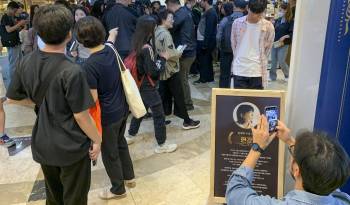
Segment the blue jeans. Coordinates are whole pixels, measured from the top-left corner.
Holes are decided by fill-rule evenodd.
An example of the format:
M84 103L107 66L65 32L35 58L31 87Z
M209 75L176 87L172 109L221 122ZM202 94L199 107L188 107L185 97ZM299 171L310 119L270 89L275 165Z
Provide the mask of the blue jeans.
M289 67L287 63L286 62L286 58L288 51L289 45L284 45L284 46L277 48L272 48L271 55L271 60L272 60L270 73L270 77L273 81L277 79L277 75L276 71L277 67L277 63L279 63L280 67L281 67L284 74L285 78L288 78L289 76Z
M14 47L8 47L8 54L9 66L4 66L2 72L5 87L7 90L9 86L11 81L12 76L17 64L22 58L22 56L21 45L18 45Z

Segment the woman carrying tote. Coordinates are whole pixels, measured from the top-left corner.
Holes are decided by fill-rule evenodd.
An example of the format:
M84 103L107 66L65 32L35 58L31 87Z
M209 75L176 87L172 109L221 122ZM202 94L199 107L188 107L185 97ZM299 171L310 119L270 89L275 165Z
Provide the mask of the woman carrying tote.
M166 136L165 117L161 98L156 87L159 80L160 73L164 70L166 60L168 57L168 53L160 53L160 56L156 56L152 45L154 45L154 31L156 27L156 22L154 18L148 15L139 18L136 27L132 42L133 49L136 53L136 63L139 75L138 78L143 80L140 87L140 93L146 109L150 108L152 112L152 116L154 123L155 137L158 144L155 149L155 153L168 153L173 152L177 149L177 145L166 143ZM129 135L127 138L129 145L133 142L138 131L143 118L137 119L133 116L129 130Z
M165 69L160 75L159 91L162 99L163 105L164 110L166 115L172 114L173 100L174 98L174 114L180 118L184 119L183 125L183 129L188 130L198 128L200 125L200 121L196 121L192 120L189 116L186 108L184 96L183 89L177 89L181 82L179 71L179 59L182 54L182 50L177 50L174 45L172 37L168 29L172 29L174 21L173 18L173 13L163 8L158 14L158 26L155 33L155 42L157 53L166 52L170 55L166 62Z

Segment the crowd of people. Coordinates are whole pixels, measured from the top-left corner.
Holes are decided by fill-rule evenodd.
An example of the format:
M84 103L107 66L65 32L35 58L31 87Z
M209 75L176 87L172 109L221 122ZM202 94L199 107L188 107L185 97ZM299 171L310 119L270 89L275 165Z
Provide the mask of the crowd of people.
M167 141L166 125L172 122L165 117L173 114L183 120L182 130L198 129L201 122L190 117L189 111L195 109L189 83L191 74L200 76L193 84L213 83L214 79L213 63L217 52L220 57L220 88L265 89L268 83L277 79L276 70L279 64L288 80L289 68L285 58L293 35L294 1L279 5L278 19L264 19L268 0L235 0L213 4L213 0L188 0L183 7L179 0L166 0L164 5L158 2L122 0L108 1L98 0L91 6L87 0L72 5L64 0L56 0L53 5L31 6L29 15L25 12L22 4L12 1L8 3L7 10L1 20L1 40L8 52L9 66L3 70L3 78L7 91L6 98L2 98L0 104L0 144L12 146L15 142L4 133L5 115L2 103L34 104L37 117L32 136L32 151L34 160L40 164L45 178L47 204L69 204L74 205L87 204L91 175L91 160L95 163L101 151L102 160L111 183L111 188L107 188L98 195L103 200L126 197L126 187L132 188L136 186L134 169L128 145L136 141L142 118L149 117L153 118L156 143L154 152L158 154L175 152L178 146ZM266 129L266 118L262 117L259 127L253 130L253 141L260 149L251 151L241 168L235 171L228 186L227 196L228 204L271 204L280 202L258 196L250 186L252 173L261 151L266 148L273 137L277 136L293 148L293 175L297 180L296 189L315 195L327 195L327 200L333 200L332 192L343 184L349 176L349 159L341 146L322 135L313 138L313 133L304 134L296 139L290 138L288 129L280 122L278 132L271 137ZM129 128L125 137L129 108L125 94L119 69L133 54L136 58L137 75L135 81L139 81L139 91L146 109L151 111L144 117L132 117ZM330 167L339 167L339 173L332 179L318 175L313 159L304 163L303 158L322 150L323 154L314 160L328 161ZM101 132L91 117L89 109L98 106L101 110ZM304 150L301 145L312 138L315 146ZM272 62L269 76L268 65L270 55ZM333 170L325 168L325 174L330 174ZM345 200L347 196L337 192Z

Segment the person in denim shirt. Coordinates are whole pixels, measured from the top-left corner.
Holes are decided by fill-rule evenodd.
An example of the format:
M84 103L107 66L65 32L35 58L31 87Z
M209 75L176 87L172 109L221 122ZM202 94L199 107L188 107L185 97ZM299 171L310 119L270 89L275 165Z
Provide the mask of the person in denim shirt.
M350 205L350 196L339 190L348 180L350 173L350 161L346 152L338 142L324 133L308 132L304 132L298 135L295 139L290 136L290 131L282 122L278 122L277 132L269 135L268 123L266 117L262 116L257 127L252 129L253 135L253 144L258 145L259 149L253 146L247 157L239 169L233 172L228 184L226 194L226 200L228 205ZM263 150L267 148L270 143L276 136L282 141L288 145L291 156L290 172L295 182L294 190L290 191L284 198L280 200L267 196L260 196L251 187L253 179L253 171Z

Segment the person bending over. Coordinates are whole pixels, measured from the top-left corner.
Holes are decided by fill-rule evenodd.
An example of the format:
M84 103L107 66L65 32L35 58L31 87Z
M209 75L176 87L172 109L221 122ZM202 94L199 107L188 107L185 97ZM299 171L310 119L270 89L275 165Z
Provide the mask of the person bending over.
M256 191L252 189L251 185L253 180L253 171L261 155L261 151L254 151L257 149L252 149L243 163L232 175L227 186L226 199L228 205L346 205L350 204L350 196L338 189L343 186L349 178L350 172L350 161L346 152L339 143L339 142L324 133L310 132L304 132L298 135L295 139L290 136L290 131L282 122L278 121L277 133L269 135L268 123L266 117L262 116L260 122L257 127L252 129L253 135L253 143L257 144L261 150L265 150L274 138L276 136L281 140L288 145L291 156L290 168L290 172L295 182L294 189L285 196L281 201L268 196L259 196Z

